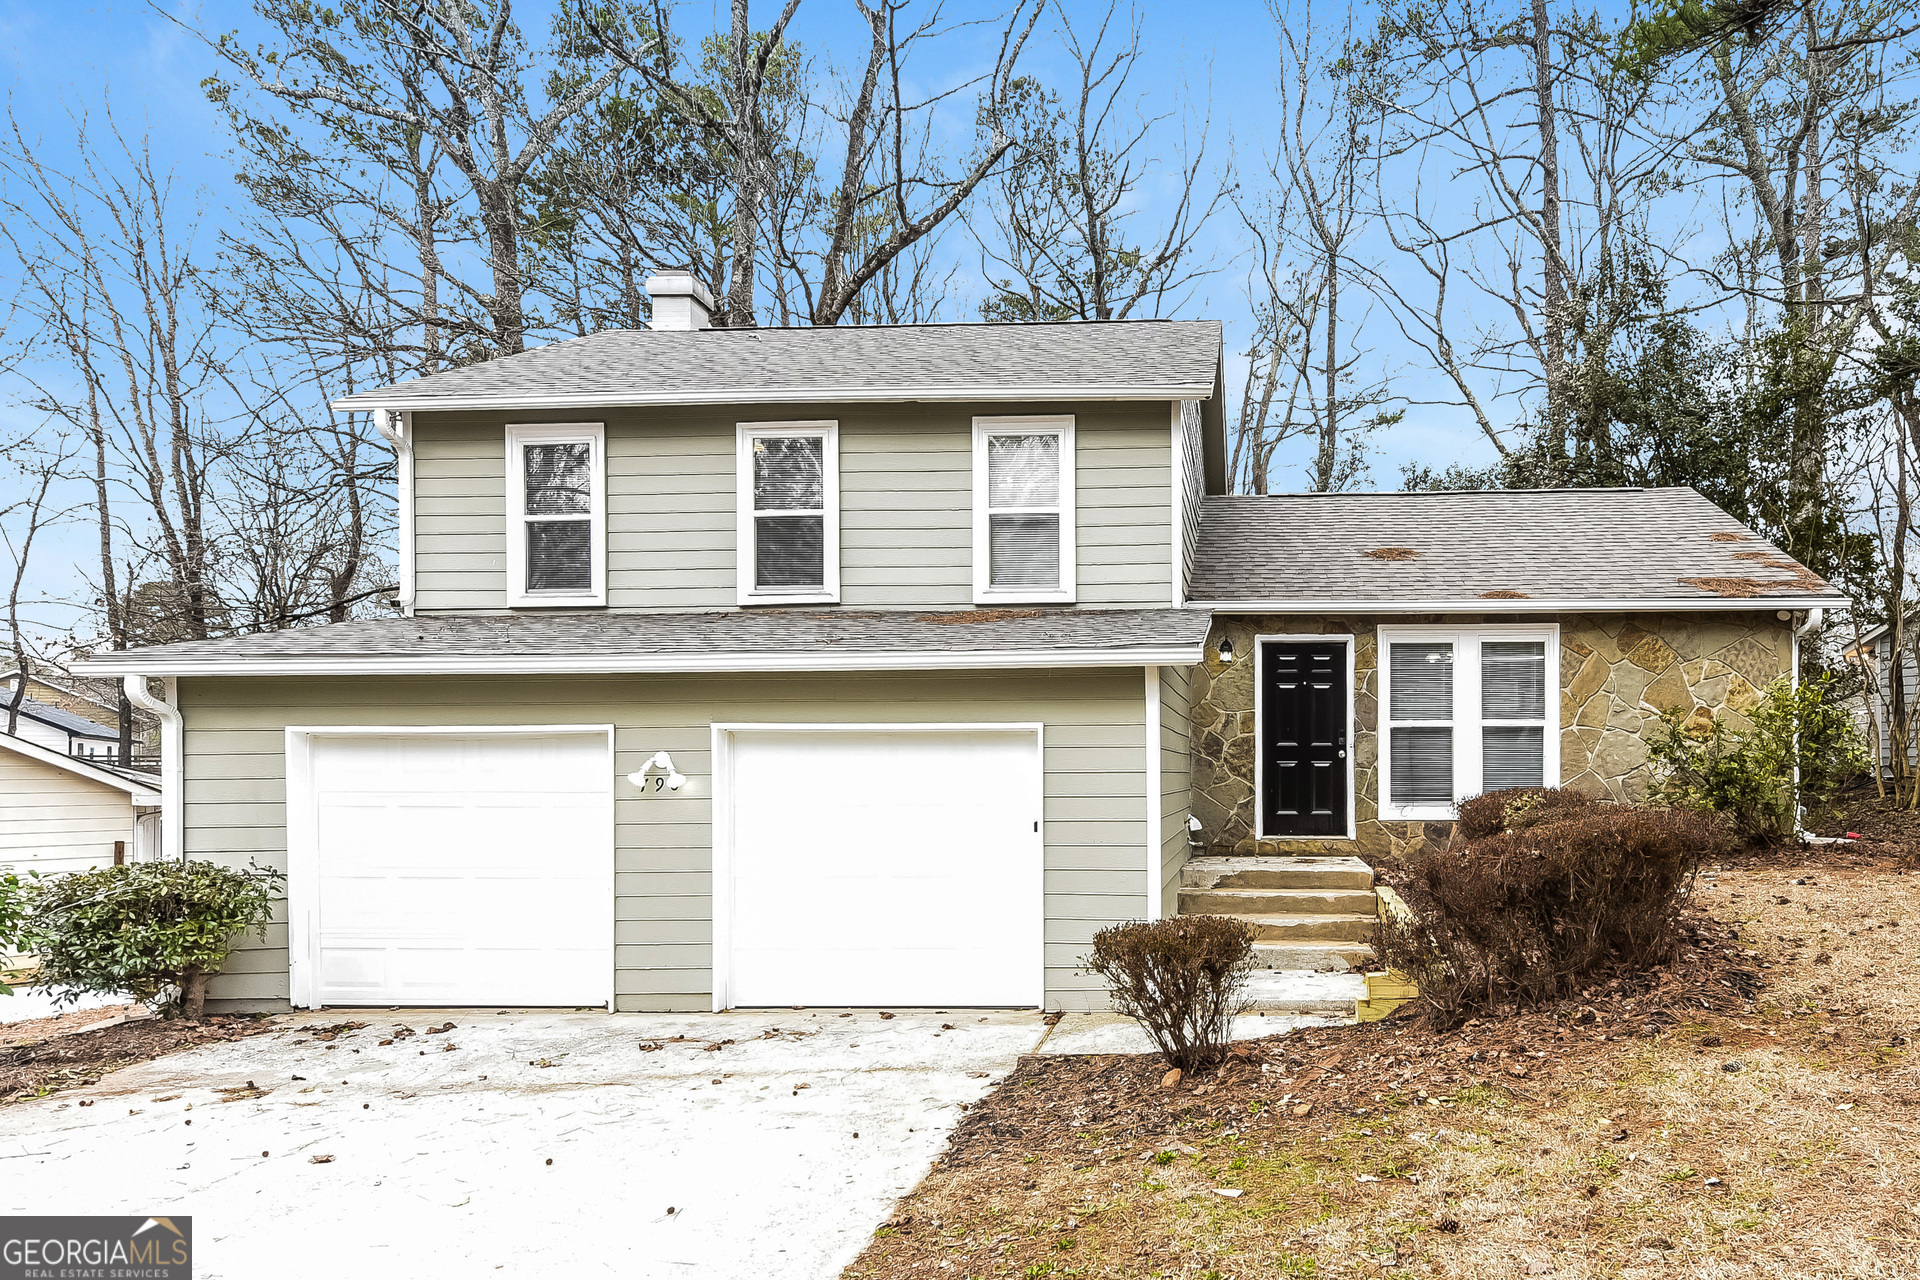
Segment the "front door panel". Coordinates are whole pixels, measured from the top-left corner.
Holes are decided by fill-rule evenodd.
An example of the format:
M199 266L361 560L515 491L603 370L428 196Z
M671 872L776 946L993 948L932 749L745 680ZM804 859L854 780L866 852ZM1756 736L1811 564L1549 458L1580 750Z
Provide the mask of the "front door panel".
M1347 681L1347 639L1316 643L1270 642L1257 645L1262 714L1258 732L1262 756L1261 835L1272 837L1348 835L1348 759L1351 733Z

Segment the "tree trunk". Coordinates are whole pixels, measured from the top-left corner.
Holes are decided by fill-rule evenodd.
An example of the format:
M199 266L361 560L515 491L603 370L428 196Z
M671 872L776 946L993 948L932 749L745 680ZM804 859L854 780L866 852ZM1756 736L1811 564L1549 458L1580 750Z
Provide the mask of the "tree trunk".
M730 54L733 122L736 135L734 152L735 202L732 235L733 260L725 323L732 327L750 327L756 322L754 301L759 207L759 147L757 95L754 90L754 71L747 0L732 0Z
M1553 468L1563 472L1567 453L1567 429L1565 404L1567 301L1561 245L1561 203L1550 23L1545 0L1532 0L1536 111L1539 140L1539 169L1541 185L1540 234L1542 249L1543 372L1547 402L1547 453Z
M182 976L180 987L180 1012L186 1019L199 1020L203 1014L208 985L212 975L205 971L196 968L187 970Z

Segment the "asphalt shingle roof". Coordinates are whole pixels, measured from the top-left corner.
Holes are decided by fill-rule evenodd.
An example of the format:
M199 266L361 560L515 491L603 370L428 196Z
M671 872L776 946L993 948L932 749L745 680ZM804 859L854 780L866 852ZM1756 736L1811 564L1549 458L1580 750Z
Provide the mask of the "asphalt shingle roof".
M105 653L77 665L90 672L190 673L232 669L234 662L269 672L276 664L308 674L318 666L353 672L463 670L484 662L489 670L549 668L557 658L578 671L765 669L756 659L778 659L780 669L856 669L865 660L887 667L924 656L929 666L965 666L970 656L987 665L1073 665L1076 655L1126 651L1156 662L1155 653L1188 649L1196 662L1210 622L1206 613L1168 608L1120 610L1016 609L927 612L824 609L690 613L610 613L424 616L367 620Z
M71 735L93 738L118 738L118 727L109 727L51 705L29 698L23 698L20 705L20 714L61 730ZM0 709L5 705L4 696L0 696ZM0 727L4 726L4 717L0 714Z
M1196 601L1337 601L1395 603L1490 601L1507 599L1627 601L1683 607L1689 603L1751 598L1762 608L1787 599L1840 603L1846 598L1690 488L1321 494L1209 497L1204 502L1191 598Z
M591 404L709 403L735 400L908 399L969 398L991 391L998 400L1105 391L1134 398L1209 398L1223 342L1218 321L1154 321L681 330L610 330L347 397L335 403L342 409L524 406L535 402Z

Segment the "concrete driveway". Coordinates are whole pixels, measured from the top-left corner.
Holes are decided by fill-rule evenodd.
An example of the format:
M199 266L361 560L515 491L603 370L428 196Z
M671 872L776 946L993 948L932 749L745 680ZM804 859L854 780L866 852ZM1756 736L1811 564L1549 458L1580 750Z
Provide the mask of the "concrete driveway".
M95 1086L0 1110L0 1213L192 1215L199 1280L363 1276L698 1276L705 1280L824 1280L837 1274L926 1171L963 1113L1028 1052L1144 1052L1144 1036L1113 1015L1071 1015L1051 1030L1037 1012L795 1012L700 1015L335 1010L276 1019L284 1031L185 1052L116 1072ZM1313 1019L1246 1018L1237 1035L1266 1035ZM369 1024L323 1042L311 1031L353 1020Z
M96 1086L0 1110L0 1184L5 1213L186 1213L194 1218L197 1278L587 1275L817 1278L835 1275L926 1170L960 1115L1048 1031L1037 1013L774 1013L670 1016L532 1012L330 1011L281 1019L288 1031L190 1051L116 1072ZM297 1030L351 1020L370 1024L325 1043ZM221 1092L253 1083L265 1096ZM381 1046L402 1025L416 1033Z

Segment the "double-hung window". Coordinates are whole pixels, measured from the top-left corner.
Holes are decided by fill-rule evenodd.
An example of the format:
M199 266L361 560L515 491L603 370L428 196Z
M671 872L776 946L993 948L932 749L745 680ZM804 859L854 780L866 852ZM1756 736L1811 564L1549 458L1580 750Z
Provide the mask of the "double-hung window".
M1070 416L977 418L974 423L974 594L976 604L1075 601L1075 480L1074 422Z
M737 427L738 485L738 603L743 604L836 603L840 597L837 423L827 422L743 423Z
M597 606L606 604L605 527L606 497L605 438L602 424L511 424L506 431L507 507L507 603L514 606Z
M1557 668L1557 628L1493 628L1474 630L1381 627L1379 634L1382 708L1380 816L1390 819L1450 818L1459 800L1510 786L1557 786L1559 765L1552 678Z

